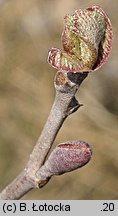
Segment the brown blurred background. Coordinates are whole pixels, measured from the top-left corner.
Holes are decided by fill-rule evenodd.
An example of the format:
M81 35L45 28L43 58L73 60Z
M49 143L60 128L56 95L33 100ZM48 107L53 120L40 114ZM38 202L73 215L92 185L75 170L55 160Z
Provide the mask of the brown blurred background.
M117 42L118 28L118 0L99 1L77 0L7 0L0 0L0 190L18 175L18 173L23 169L36 142L50 111L54 99L55 91L53 85L53 80L56 70L50 67L47 62L47 56L49 48L54 47L61 47L61 43L60 39L63 26L63 18L65 14L72 13L79 8L85 8L92 5L99 5L107 12L113 25L114 36L113 43L113 48L108 61L100 70L95 73L91 73L87 79L82 84L77 96L80 102L84 104L79 110L68 118L61 129L56 139L53 147L57 144L64 141L74 139L80 139L86 141L92 145L93 151L93 156L91 162L81 169L72 172L58 177L54 177L45 187L40 190L34 190L27 194L23 199L118 199L118 95L118 65L117 54L118 46Z

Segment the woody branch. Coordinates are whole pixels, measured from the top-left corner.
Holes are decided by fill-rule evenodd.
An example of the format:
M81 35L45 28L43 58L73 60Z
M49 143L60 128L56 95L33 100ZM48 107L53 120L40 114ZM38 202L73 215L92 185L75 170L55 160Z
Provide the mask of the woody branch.
M45 185L45 182L38 178L36 174L37 172L39 177L40 175L40 169L43 164L48 153L56 137L56 136L64 121L70 114L74 112L81 106L75 97L75 94L79 87L82 81L87 77L88 73L86 72L82 74L83 73L72 73L64 72L66 73L58 72L57 73L55 77L54 83L56 91L55 100L46 123L42 132L31 154L28 162L26 166L22 172L7 186L6 186L0 194L0 199L19 199L29 191L34 188L38 188Z

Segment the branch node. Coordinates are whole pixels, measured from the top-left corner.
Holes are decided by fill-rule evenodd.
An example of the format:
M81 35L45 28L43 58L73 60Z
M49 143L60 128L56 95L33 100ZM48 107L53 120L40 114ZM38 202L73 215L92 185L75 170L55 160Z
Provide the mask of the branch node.
M37 181L37 188L41 188L47 184L50 179L51 178L46 178L48 179L42 180L42 179Z
M68 72L67 75L68 79L73 83L77 85L79 87L83 80L88 76L88 72L78 73Z
M83 104L79 104L78 100L74 97L76 96L74 96L71 101L68 107L67 111L67 115L69 115L75 112L82 106L83 106Z

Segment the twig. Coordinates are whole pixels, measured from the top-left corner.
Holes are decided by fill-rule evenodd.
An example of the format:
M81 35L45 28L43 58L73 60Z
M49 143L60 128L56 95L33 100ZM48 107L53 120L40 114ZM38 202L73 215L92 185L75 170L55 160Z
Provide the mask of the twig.
M30 156L30 158L25 168L22 173L2 191L0 195L0 199L19 199L30 190L33 188L36 188L43 183L37 177L36 175L37 171L40 172L40 168L44 162L47 155L53 143L58 132L64 121L67 117L69 115L75 111L80 107L80 105L74 96L79 86L83 80L87 77L88 73L86 72L82 74L66 73L58 72L56 75L54 82L56 90L56 94L54 102L48 118L43 130Z
M58 147L50 157L49 161L42 166L49 151L56 137L56 136L64 121L69 115L77 110L81 106L75 98L75 94L81 83L87 76L88 72L96 70L100 68L106 61L109 55L112 46L112 28L111 23L107 15L99 6L93 6L84 10L76 10L74 14L65 16L65 24L64 29L62 35L62 42L64 50L58 48L54 48L50 49L48 57L48 62L54 67L62 71L57 73L54 81L56 92L55 100L48 118L43 130L30 156L30 158L25 168L17 178L2 191L0 195L0 199L18 199L21 197L33 188L38 188L45 185L48 181L48 177L50 178L53 174L58 173L57 170L52 173L52 168L57 165L51 163L53 157L57 163L61 165L59 156L66 155L68 159L68 162L72 162L71 169L79 167L88 162L91 157L91 150L89 146L85 143L78 142L79 145L75 145L74 142L63 144ZM70 168L65 161L64 166L61 167L57 166L59 173L65 170L70 172ZM65 149L65 154L64 152L62 149ZM82 159L80 163L79 159ZM83 155L81 154L83 151Z

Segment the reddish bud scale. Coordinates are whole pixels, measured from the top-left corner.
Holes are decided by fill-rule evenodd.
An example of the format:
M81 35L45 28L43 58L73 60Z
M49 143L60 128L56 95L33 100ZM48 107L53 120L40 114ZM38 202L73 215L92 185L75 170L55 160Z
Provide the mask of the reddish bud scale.
M47 171L53 175L58 175L74 170L83 166L87 163L88 163L91 158L92 152L91 148L90 147L86 142L80 141L69 141L58 145L52 152L48 159L44 165L45 166Z

